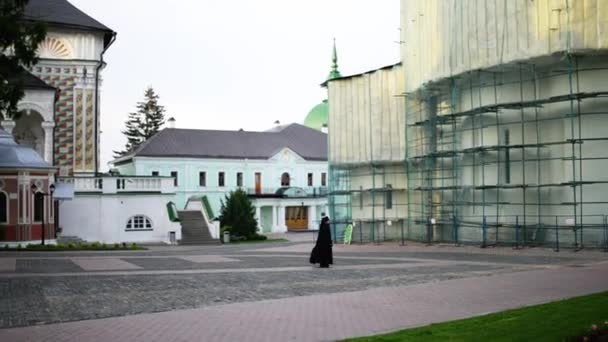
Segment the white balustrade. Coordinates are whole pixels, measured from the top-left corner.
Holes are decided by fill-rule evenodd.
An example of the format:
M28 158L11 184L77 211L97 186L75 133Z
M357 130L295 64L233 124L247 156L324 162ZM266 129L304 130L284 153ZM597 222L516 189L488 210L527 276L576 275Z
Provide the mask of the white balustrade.
M94 192L113 193L136 192L152 192L173 193L175 190L173 186L173 178L164 177L77 177L63 177L57 179L57 183L63 183L74 184L74 192Z

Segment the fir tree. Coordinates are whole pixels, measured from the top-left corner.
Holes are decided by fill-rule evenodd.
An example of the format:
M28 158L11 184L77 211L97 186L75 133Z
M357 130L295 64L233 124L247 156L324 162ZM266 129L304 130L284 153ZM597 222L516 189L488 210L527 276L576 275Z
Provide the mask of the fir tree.
M149 87L145 92L145 102L140 102L137 107L139 112L143 114L142 125L142 130L144 141L154 136L165 122L164 112L165 112L164 106L158 105L158 100L159 96L154 92L153 88Z
M138 112L130 113L125 123L126 129L121 132L127 137L127 142L123 151L114 151L116 157L122 156L136 149L142 143L153 136L160 131L161 126L165 123L164 117L165 107L158 104L159 96L154 91L152 87L148 87L144 94L144 101L138 102L136 107Z
M127 138L127 142L123 151L114 151L115 157L117 158L126 154L138 147L143 141L143 136L141 128L142 124L140 118L141 114L137 112L129 113L128 118L125 123L126 129L121 131Z
M225 196L225 201L221 201L221 205L220 224L222 227L229 226L231 227L231 235L248 238L249 239L256 236L257 226L257 221L255 218L255 209L244 190L238 189L236 191L230 192L230 194Z

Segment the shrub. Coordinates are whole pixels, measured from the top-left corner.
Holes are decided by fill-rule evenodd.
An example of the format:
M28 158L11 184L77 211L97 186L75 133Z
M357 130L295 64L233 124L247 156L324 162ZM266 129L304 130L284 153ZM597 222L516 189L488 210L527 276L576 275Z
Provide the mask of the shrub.
M87 249L89 247L87 243L79 243L78 245L79 249Z
M101 245L97 242L94 242L90 244L90 248L94 249L98 249L100 246Z
M267 236L255 233L255 234L250 235L247 239L249 240L256 241L262 241L267 240Z
M107 247L106 243L102 243L101 246L102 249L107 249Z
M33 249L37 247L37 245L31 244L27 244L26 247L26 249Z
M9 249L9 245L7 244L5 244L4 248L5 250Z
M131 249L135 250L139 248L137 246L136 243L132 243L131 245Z
M247 237L239 235L231 235L231 242L234 241L243 241L247 240Z
M22 249L22 245L20 244L18 244L17 247L17 249Z
M114 243L114 247L115 249L119 249L120 248L120 244L118 243Z
M70 249L72 249L76 246L72 243L69 243L67 247Z
M122 248L126 249L127 247L127 243L126 242L122 242Z
M255 218L255 209L247 195L243 190L239 189L225 196L225 200L221 200L220 226L231 226L231 239L233 235L246 237L257 232L257 221Z
M59 243L55 246L59 249L65 249L66 246L64 244L60 243Z

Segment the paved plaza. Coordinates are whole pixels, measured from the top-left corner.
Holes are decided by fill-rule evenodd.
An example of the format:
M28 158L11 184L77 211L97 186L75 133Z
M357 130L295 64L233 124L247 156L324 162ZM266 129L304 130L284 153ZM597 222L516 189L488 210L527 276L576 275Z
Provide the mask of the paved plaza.
M374 245L334 246L335 264L331 269L319 269L308 264L308 253L313 245L310 234L298 234L287 243L224 246L170 247L152 246L145 251L45 253L36 252L0 253L0 341L35 341L43 339L56 341L323 341L372 334L471 316L608 290L608 253L597 251L576 252L565 250L558 253L544 249L480 248L389 243Z

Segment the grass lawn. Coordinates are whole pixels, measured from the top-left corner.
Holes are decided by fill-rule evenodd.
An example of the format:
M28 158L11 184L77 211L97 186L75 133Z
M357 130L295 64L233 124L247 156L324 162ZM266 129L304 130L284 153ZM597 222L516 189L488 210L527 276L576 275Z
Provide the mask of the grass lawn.
M608 292L581 297L513 310L462 320L429 325L388 334L347 340L348 341L380 341L384 342L393 341L563 341L586 333L593 323L603 327L608 319Z
M230 244L246 244L265 243L272 243L289 242L289 240L281 238L277 239L273 239L259 240L250 240L238 241L230 242Z

